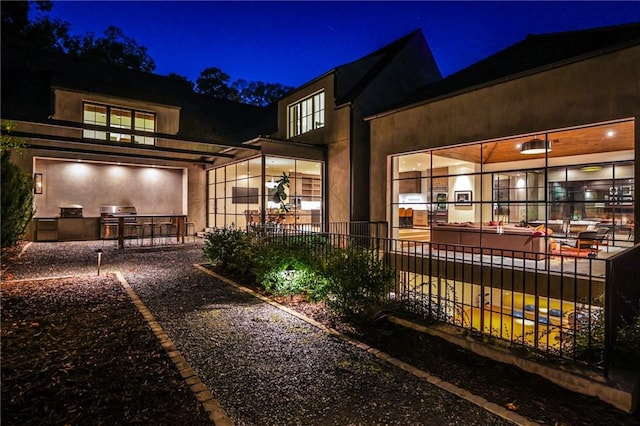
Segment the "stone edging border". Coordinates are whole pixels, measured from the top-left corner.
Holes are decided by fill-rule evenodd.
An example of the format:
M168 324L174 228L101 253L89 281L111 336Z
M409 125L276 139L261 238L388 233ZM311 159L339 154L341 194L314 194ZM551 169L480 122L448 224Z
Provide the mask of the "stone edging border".
M351 338L330 327L327 327L319 322L272 300L252 290L214 272L200 264L193 264L196 268L221 281L255 297L308 323L329 334L336 336L344 341L353 345L360 349L370 353L381 360L397 367L444 390L468 401L502 418L512 422L520 426L535 426L539 425L525 417L489 401L482 397L471 393L453 384L442 380L437 377L406 363L362 342Z
M215 426L233 426L233 422L227 415L225 411L206 386L200 379L190 365L177 349L172 341L155 318L151 312L144 304L127 281L123 274L118 271L112 271L117 278L137 309L141 314L170 358L204 410Z

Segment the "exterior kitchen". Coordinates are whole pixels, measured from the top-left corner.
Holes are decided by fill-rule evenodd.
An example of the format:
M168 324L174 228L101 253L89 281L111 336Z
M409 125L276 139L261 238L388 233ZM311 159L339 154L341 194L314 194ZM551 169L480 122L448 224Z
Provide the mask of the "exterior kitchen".
M34 178L34 219L24 238L34 241L58 241L111 239L136 238L172 234L191 235L204 230L207 225L206 169L213 165L215 159L235 157L227 150L242 148L242 142L264 133L272 127L273 109L222 101L194 93L188 83L179 80L31 48L13 49L3 46L2 101L3 121L13 124L12 135L22 141L23 147L12 156L12 161ZM117 216L129 215L124 226L115 226ZM246 146L245 151L257 152L260 148Z
M112 207L128 207L128 214L139 216L152 215L176 215L186 210L185 188L188 180L188 173L186 169L177 168L137 166L44 158L34 158L34 170L38 173L41 184L35 194L35 241L46 241L95 240L114 237L105 223L105 216L123 212L121 208L119 212Z

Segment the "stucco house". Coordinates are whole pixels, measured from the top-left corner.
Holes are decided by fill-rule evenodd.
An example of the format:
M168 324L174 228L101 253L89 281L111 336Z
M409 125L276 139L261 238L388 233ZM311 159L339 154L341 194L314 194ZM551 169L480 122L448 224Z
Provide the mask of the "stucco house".
M121 237L123 227L104 218L105 208L134 208L142 228L130 222L138 237L164 229L156 220L179 218L176 234L204 229L274 222L302 231L328 231L331 224L362 222L387 223L383 256L398 272L391 297L408 302L415 313L574 361L582 361L584 334L591 350L593 326L606 317L605 352L611 349L620 315L627 314L640 302L640 256L636 176L640 175L640 23L611 27L533 36L443 79L421 31L413 32L366 56L334 68L302 85L269 107L255 107L194 94L188 82L20 47L2 46L2 119L15 125L11 133L24 139L26 147L11 158L28 174L33 174L36 214L28 238L37 241L102 239L111 225ZM273 190L283 173L290 180L286 211L272 196Z
M363 117L388 104L397 102L416 88L441 78L422 33L416 31L368 55L333 69L307 83L269 108L255 107L194 94L187 82L18 46L5 46L2 53L2 119L15 125L13 134L26 140L27 148L13 158L23 169L37 179L35 201L36 215L29 238L40 240L96 239L105 235L101 218L104 206L133 207L139 216L185 216L196 232L209 227L243 226L252 221L267 220L276 206L270 205L270 186L283 172L291 177L290 200L294 202L285 222L323 225L328 221L368 220L369 188L361 183L368 177L369 131Z

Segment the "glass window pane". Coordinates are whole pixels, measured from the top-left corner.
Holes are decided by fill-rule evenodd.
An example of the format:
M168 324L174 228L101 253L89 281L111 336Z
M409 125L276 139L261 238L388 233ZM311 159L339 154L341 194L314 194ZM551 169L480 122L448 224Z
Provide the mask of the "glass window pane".
M106 119L107 107L103 106L91 104L84 104L83 122L85 123L97 125L101 125L106 126Z
M259 157L249 160L249 175L253 177L257 176L261 176L262 172L262 157Z
M131 129L131 111L118 108L111 108L110 119L110 123L111 127L123 128L127 129Z
M112 133L110 133L109 140L112 141L118 142L129 143L132 141L132 136L128 134Z
M151 113L139 112L135 112L135 129L143 131L155 131L155 115Z
M135 136L135 142L138 144L150 145L154 145L155 143L155 138L151 137Z

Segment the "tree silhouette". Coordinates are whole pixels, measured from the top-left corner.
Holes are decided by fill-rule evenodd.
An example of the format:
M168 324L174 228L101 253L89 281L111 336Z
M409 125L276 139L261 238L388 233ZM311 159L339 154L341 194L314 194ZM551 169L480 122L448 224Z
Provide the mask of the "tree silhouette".
M74 53L78 56L92 59L107 63L120 65L130 69L151 72L155 69L155 62L147 52L147 48L138 44L134 39L127 37L120 28L113 26L109 26L104 32L104 37L96 38L92 32L88 34L78 42L77 48Z
M220 99L237 100L237 91L231 87L229 85L230 76L217 67L210 67L205 69L204 69L196 80L196 92L202 94L208 95Z
M52 1L3 1L2 6L2 45L26 45L92 59L107 63L117 64L132 69L150 72L155 69L155 61L148 55L146 47L140 45L134 40L124 35L122 30L114 26L109 26L102 37L96 37L93 33L89 33L84 36L71 36L69 32L70 24L59 19L50 19L46 14L50 12L53 6ZM35 16L33 20L29 20L29 12L32 4L35 5Z
M202 71L196 81L195 90L198 93L208 95L220 99L224 99L259 106L266 106L276 101L294 88L286 86L279 83L265 83L261 81L249 81L242 79L237 80L230 84L230 76L219 68L215 67L209 67Z

